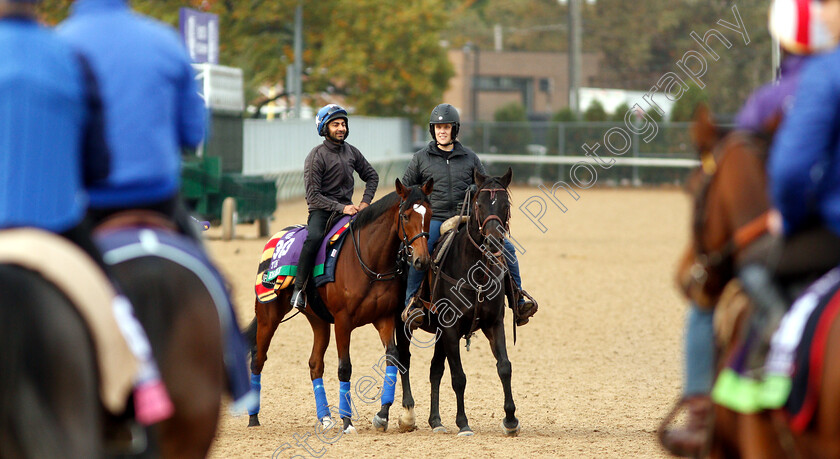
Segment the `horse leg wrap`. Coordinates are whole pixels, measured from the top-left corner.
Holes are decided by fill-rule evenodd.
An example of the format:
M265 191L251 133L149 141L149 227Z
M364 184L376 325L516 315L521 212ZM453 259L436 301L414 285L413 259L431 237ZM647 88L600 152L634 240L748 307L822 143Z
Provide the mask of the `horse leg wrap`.
M316 407L317 417L319 421L326 417L330 417L330 412L324 387L322 378L318 378L312 381L316 402Z
M351 384L348 380L348 382L340 381L340 394L339 413L342 418L348 417L352 417L352 409L351 390L350 392Z
M396 382L397 378L397 366L386 366L386 371L384 385L381 400L382 405L391 404L393 403L394 399Z
M255 405L248 409L248 415L254 415L259 413L260 409L260 397L259 399L261 388L261 374L256 375L252 374L250 378L250 386L251 388L257 396L257 400Z

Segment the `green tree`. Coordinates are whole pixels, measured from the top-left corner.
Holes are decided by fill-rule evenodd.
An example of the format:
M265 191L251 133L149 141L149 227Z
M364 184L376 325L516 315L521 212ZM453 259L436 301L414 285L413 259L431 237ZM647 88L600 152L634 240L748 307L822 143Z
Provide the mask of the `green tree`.
M385 116L409 116L422 125L430 109L438 103L453 73L446 51L439 43L439 36L447 22L447 10L441 0L421 0L410 2L395 0L339 0L324 12L331 20L325 26L319 41L309 47L319 51L312 59L313 71L309 76L309 87L312 92L322 91L329 86L346 95L349 103L361 114Z
M586 109L583 115L583 120L593 122L605 121L609 118L602 104L598 100L593 100L590 104Z
M626 102L619 105L609 117L609 121L623 122L626 113L630 110L630 106Z
M420 0L408 3L391 0L335 0L328 2L304 2L304 93L318 106L330 92L343 95L356 114L376 116L410 116L420 123L430 108L439 102L453 72L444 48L439 43L440 35L448 23L448 12L442 0ZM177 27L179 7L186 6L218 14L220 19L220 64L243 68L247 100L260 99L258 87L285 81L286 69L293 61L293 25L297 0L133 0L130 5L138 11ZM59 23L67 14L70 0L44 0L43 17L48 24Z
M494 152L510 154L525 154L526 145L531 142L531 133L525 108L520 102L512 102L497 109L494 115L494 122L490 136L491 148Z
M554 113L551 118L551 121L556 122L567 122L580 121L577 115L571 108L567 107Z
M675 122L682 121L684 122L692 120L695 109L700 102L708 102L709 98L707 92L695 84L689 84L689 89L682 95L680 99L675 102L671 112L670 120Z

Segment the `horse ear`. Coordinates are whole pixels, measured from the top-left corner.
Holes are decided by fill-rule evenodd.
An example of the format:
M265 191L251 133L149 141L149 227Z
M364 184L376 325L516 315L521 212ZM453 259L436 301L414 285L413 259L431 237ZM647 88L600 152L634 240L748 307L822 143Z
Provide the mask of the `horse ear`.
M408 191L404 185L402 183L398 177L396 180L395 178L395 184L396 192L404 199L405 199L408 193Z
M509 167L507 172L500 179L502 184L504 188L508 188L511 182L512 178L512 169L513 168Z
M478 188L481 188L485 181L488 178L477 169L474 169L474 182Z
M700 157L710 151L718 140L720 136L718 129L708 108L705 104L701 103L697 106L694 115L694 121L692 125L691 132L692 138L699 151Z
M424 194L428 196L429 195L430 195L433 190L434 180L433 178L429 178L429 180L424 184L423 185L421 189Z

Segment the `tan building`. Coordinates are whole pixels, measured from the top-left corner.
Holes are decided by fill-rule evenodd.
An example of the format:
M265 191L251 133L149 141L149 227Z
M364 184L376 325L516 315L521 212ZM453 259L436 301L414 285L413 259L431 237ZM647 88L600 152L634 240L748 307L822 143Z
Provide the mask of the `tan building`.
M468 48L449 50L448 55L455 72L443 100L455 106L460 112L462 121L475 121L474 113L478 112L478 120L492 120L494 112L500 107L511 102L518 102L525 106L529 117L546 118L556 111L568 106L569 96L568 54L551 52L526 52L482 50L477 51ZM593 86L598 70L599 60L595 53L583 53L580 87Z

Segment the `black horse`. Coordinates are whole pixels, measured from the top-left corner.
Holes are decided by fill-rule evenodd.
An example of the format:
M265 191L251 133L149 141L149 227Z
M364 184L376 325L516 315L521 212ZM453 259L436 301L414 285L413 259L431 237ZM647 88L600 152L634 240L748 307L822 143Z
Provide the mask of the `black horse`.
M71 301L50 282L34 271L13 264L0 264L0 358L0 457L99 457L102 453L102 414L98 391L98 374L93 342L83 319Z
M476 171L474 175L477 191L470 201L471 214L467 224L438 240L433 257L438 263L428 273L424 289L429 288L431 305L421 328L436 335L435 349L430 368L431 400L429 423L435 432L445 432L439 413L439 389L444 370L444 359L448 360L457 403L456 423L459 429L459 436L473 435L464 410L464 396L466 377L461 364L459 344L462 337L470 338L479 328L489 340L503 387L505 400L504 405L506 415L502 424L504 434L514 436L520 431L511 389L511 365L507 355L504 326L506 292L512 291L502 248L502 239L507 231L511 205L507 188L513 175L510 169L503 177L488 177ZM414 401L410 387L409 373L411 336L404 325L397 333L400 361L405 370L402 374L404 414L400 417L400 429L409 430L414 428Z

